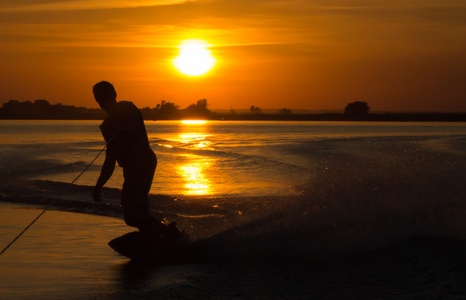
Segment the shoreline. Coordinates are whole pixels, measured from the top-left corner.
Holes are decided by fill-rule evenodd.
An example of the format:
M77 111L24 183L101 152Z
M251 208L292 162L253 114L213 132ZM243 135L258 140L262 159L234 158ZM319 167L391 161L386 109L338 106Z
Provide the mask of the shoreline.
M271 209L284 201L291 203L295 202L298 196L241 196L209 195L205 196L193 195L179 195L149 194L149 203L151 214L165 224L176 222L179 228L185 231L192 240L205 239L221 232L226 229L235 227L264 216L266 212L249 212L242 210L251 203L259 203L270 206ZM123 213L120 203L120 188L103 187L103 202L95 203L91 200L92 186L81 185L45 180L11 179L0 184L0 203L5 203L29 205L42 209L53 203L49 210L80 213L90 215L118 218L123 221Z
M119 203L104 202L98 203L92 202L90 197L93 187L77 185L63 182L58 182L47 180L12 179L3 181L0 185L0 202L7 203L36 205L44 208L50 205L50 210L75 212L93 215L113 217L122 219L122 210ZM118 189L106 188L106 194L115 195L118 193ZM84 201L79 199L86 199L90 199Z
M141 110L144 120L149 121L172 121L196 119L219 121L310 121L361 122L466 122L466 112L375 112L362 115L350 115L343 113L336 112L314 113L254 113L222 113L211 111L208 113L196 115L183 115L169 116L154 114L143 109ZM65 114L61 113L57 114L37 113L24 113L19 111L3 113L0 107L0 120L66 120L73 121L86 120L104 120L105 114L97 109L90 110L89 112L81 112L74 114Z

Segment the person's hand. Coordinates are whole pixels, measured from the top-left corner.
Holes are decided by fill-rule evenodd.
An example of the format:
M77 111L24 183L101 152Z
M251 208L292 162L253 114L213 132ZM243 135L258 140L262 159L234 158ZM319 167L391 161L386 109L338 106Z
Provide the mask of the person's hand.
M101 194L101 188L96 186L94 189L92 196L94 202L98 202L97 203L102 201Z

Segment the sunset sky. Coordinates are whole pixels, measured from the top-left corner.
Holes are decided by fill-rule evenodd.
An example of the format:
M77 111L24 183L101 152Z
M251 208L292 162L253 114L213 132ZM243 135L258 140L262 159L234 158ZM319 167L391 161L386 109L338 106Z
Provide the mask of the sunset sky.
M111 81L116 87L119 100L130 100L140 107L154 107L162 100L173 102L183 108L205 97L211 109L238 109L251 107L326 110L343 109L347 103L358 100L368 102L372 111L429 111L466 112L466 0L189 0L111 0L0 0L0 104L11 99L26 100L46 99L53 104L59 103L79 106L96 107L91 90L94 83L103 80ZM173 67L172 60L178 55L180 42L188 39L200 39L205 41L216 60L214 68L206 75L193 77L182 74Z

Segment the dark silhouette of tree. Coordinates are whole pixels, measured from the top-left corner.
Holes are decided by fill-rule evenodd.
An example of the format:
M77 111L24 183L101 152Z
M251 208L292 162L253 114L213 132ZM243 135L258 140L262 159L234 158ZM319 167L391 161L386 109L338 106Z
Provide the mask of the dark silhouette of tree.
M284 108L280 110L279 109L279 114L286 115L290 115L292 113L291 109Z
M389 113L381 114L374 113L368 116L368 113L370 108L366 102L357 101L348 104L345 109L345 114L337 113L313 114L293 114L290 109L281 109L278 114L262 114L262 110L259 107L251 106L251 114L245 114L237 113L232 107L229 113L216 113L212 112L207 108L208 104L206 99L200 99L196 104L192 104L185 109L181 110L178 105L171 102L163 101L154 108L145 107L140 110L146 120L173 120L185 118L192 118L236 120L309 120L318 121L329 120L333 121L352 120L393 121L445 121L466 122L466 113ZM49 119L72 120L102 120L105 116L105 112L99 108L93 108L77 107L73 105L51 104L46 100L40 99L33 102L27 101L10 100L4 103L0 108L0 119Z
M3 115L7 118L15 118L28 119L33 118L35 114L36 116L36 111L34 108L34 104L30 101L25 101L21 102L16 100L11 100L9 101L3 105L2 109Z
M140 111L142 115L145 120L156 120L156 112L155 108L145 107L141 109L140 110Z
M6 118L10 119L11 118L15 118L16 111L19 110L20 106L20 101L16 100L9 100L9 101L4 103L1 110L2 115L1 113L2 118Z
M9 101L4 103L2 107L3 110L8 111L16 109L20 107L20 101L16 100L9 100Z
M9 100L9 101L4 103L2 107L4 109L10 109L16 106L19 106L20 102L21 101L15 100Z
M366 102L358 101L354 101L356 102L349 103L345 108L345 115L346 115L357 118L363 118L367 116L370 109L370 108Z
M34 113L44 118L53 118L54 113L56 110L54 111L48 101L43 99L38 99L40 100L35 100L33 104Z
M100 119L104 116L104 112L100 109L88 109L84 107L78 107L59 104L52 105L46 100L40 99L33 102L29 101L20 102L16 100L11 100L3 104L2 108L0 110L0 118L5 119Z
M47 100L41 99L39 99L34 101L34 106L37 108L44 108L46 109L50 107L51 106L49 102Z
M206 99L200 99L202 100L198 100L196 104L192 104L188 106L185 110L185 116L188 117L196 117L207 118L211 116L212 112L207 108L208 104Z
M173 119L178 117L179 115L179 106L171 102L167 102L163 99L160 104L157 104L155 110L155 114L158 119Z
M260 107L252 106L250 108L251 114L260 114L262 113L262 109Z

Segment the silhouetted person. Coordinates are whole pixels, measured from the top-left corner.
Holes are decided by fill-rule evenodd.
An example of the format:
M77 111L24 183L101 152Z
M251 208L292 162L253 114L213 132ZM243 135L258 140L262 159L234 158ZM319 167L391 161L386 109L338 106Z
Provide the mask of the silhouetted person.
M132 102L126 101L116 102L117 93L111 83L103 81L96 84L93 88L94 97L100 106L108 115L100 126L101 132L107 144L106 157L93 193L93 199L96 203L101 201L101 189L113 174L116 162L123 168L124 183L122 188L121 201L125 221L127 225L139 228L140 232L152 235L159 235L177 238L180 233L172 222L171 226L164 225L150 214L148 202L148 196L157 164L156 156L150 147L143 119L139 110Z

